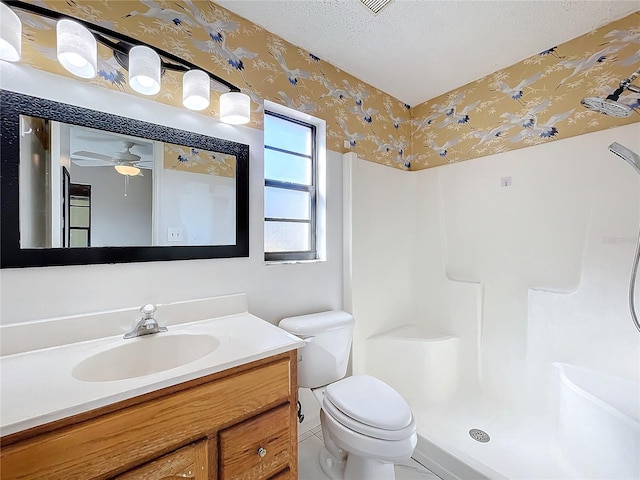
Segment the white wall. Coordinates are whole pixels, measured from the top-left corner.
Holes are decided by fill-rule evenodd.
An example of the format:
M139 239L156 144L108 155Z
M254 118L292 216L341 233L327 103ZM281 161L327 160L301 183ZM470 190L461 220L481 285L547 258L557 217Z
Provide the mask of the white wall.
M236 225L235 220L236 205L235 188L235 178L215 175L164 169L162 173L161 182L160 232L159 245L230 245L235 244ZM168 228L181 228L183 232L183 240L179 242L168 242Z
M153 172L149 170L143 170L143 176L135 176L128 179L127 193L125 197L125 177L118 173L112 166L90 167L82 167L71 162L70 174L72 183L91 185L91 245L95 247L116 246L147 246L152 245L152 202Z
M418 172L392 174L369 162L358 160L354 168L353 195L353 305L359 327L354 368L366 371L366 336L398 325L412 322L461 337L466 380L474 378L490 393L508 399L534 390L543 382L550 361L561 361L585 366L608 374L638 380L640 376L640 336L631 322L626 299L630 271L640 222L640 177L633 169L606 149L615 140L640 153L640 124L635 124ZM501 187L501 178L511 176L512 186ZM415 381L415 372L406 372L406 382Z
M345 198L351 209L351 245L348 238L346 247L349 251L350 264L344 267L351 272L345 304L356 320L352 357L353 373L362 373L366 367L364 363L366 342L358 341L392 326L410 322L416 316L412 288L410 284L414 250L415 210L415 178L403 171L353 157L353 161L345 158L345 178L352 178L350 198Z
M355 338L361 339L396 325L412 323L415 316L415 305L411 274L415 260L415 219L416 177L398 169L393 169L373 162L357 159L351 165L352 170L349 175L353 178L351 200L352 217L351 280L351 312L356 319ZM366 347L366 343L355 341L353 347L353 372L363 371L364 367L360 350Z
M6 89L117 114L249 144L250 148L250 257L244 258L17 269L5 269L0 273L1 323L5 324L152 303L161 303L241 292L248 293L250 311L273 323L286 316L342 308L342 173L341 156L333 152L327 154L327 262L280 265L265 265L263 258L263 143L262 131L244 127L225 125L210 117L170 107L141 98L108 90L17 65L0 62L0 86Z

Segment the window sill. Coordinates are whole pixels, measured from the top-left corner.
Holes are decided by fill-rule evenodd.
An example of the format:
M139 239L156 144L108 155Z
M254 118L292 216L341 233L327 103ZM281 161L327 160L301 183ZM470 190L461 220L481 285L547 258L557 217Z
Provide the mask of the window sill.
M274 265L299 264L308 264L323 263L327 261L324 259L313 259L311 260L276 260L264 261L265 265L269 266Z

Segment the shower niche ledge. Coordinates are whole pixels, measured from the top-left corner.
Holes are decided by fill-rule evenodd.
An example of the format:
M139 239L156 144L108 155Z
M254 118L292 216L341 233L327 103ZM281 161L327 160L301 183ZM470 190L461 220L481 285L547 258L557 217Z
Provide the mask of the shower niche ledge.
M367 338L367 370L402 393L410 404L417 401L439 402L447 400L457 390L459 379L459 351L460 339L456 336L413 324L406 324L387 331L375 334Z

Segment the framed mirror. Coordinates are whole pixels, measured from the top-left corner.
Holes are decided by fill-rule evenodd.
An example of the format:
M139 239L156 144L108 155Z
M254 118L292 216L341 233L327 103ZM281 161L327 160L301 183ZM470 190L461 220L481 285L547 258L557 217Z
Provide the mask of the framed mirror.
M246 257L249 253L249 146L238 143L8 91L0 91L1 137L1 264L2 268L216 258Z

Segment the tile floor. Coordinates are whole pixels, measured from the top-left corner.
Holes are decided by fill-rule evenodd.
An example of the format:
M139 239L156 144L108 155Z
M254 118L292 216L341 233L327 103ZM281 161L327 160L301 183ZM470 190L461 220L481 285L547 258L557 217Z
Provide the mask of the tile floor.
M318 454L323 445L321 428L319 426L299 436L299 480L327 480L318 463ZM440 478L414 460L410 460L405 464L395 465L396 480L441 480ZM368 480L376 480L374 479L365 479Z

